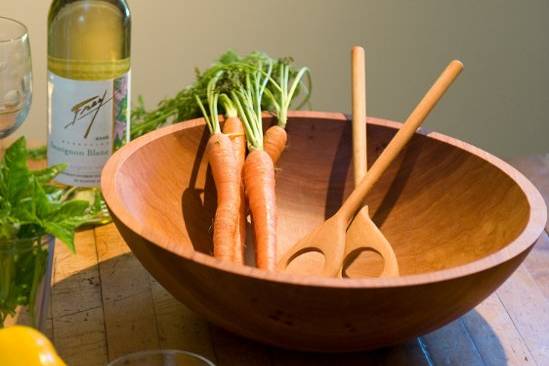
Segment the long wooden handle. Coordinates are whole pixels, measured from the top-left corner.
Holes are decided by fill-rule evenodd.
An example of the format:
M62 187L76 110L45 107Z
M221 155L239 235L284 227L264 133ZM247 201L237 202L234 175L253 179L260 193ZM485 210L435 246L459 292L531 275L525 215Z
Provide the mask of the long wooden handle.
M362 47L356 46L352 48L352 101L352 125L353 159L354 182L356 187L361 181L366 173L367 167L367 158L366 153L367 149L366 134L366 90L365 53Z
M436 104L463 69L463 64L457 60L453 60L442 73L430 89L419 103L379 157L375 161L368 173L343 204L337 214L345 215L348 223L356 213L360 209L364 198L383 173L408 142Z

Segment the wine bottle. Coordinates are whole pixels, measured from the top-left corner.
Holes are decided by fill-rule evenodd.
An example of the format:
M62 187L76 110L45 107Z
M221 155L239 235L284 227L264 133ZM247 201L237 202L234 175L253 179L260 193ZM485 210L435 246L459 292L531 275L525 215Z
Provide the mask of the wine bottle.
M99 187L102 168L114 151L129 140L130 106L130 43L131 21L129 8L125 0L54 0L51 5L48 18L48 166L65 162L69 167L55 179L61 184L76 187Z

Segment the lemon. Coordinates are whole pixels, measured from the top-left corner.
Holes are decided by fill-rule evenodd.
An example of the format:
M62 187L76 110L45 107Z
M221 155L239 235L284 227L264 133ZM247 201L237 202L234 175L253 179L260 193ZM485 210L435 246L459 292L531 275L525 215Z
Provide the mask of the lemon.
M38 331L32 328L24 326L15 326L2 329L0 329L0 365L5 366L67 366L57 354L55 349L47 337Z

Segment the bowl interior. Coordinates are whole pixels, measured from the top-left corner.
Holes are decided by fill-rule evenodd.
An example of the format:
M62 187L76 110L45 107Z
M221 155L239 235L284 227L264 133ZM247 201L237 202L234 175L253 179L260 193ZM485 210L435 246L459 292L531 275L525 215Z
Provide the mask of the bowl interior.
M528 222L529 205L526 197L518 185L498 168L477 156L457 147L421 134L416 134L407 148L384 175L366 199L371 217L394 247L402 275L426 273L466 264L498 251L518 236ZM154 239L155 243L191 247L203 253L211 253L211 225L216 203L215 190L204 154L208 134L202 126L193 126L149 141L125 160L116 175L116 190L127 212L141 225L141 234ZM279 255L326 218L334 213L352 188L351 141L351 125L342 118L294 117L288 122L289 144L277 167L277 190ZM397 130L392 126L372 121L368 127L368 165L372 164ZM366 252L352 264L357 270L380 271L380 257ZM315 255L301 259L304 265L318 260Z

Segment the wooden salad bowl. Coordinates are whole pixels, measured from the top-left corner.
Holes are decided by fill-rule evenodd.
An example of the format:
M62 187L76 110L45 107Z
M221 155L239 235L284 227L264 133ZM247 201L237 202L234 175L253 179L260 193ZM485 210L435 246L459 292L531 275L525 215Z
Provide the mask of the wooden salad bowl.
M132 250L148 271L175 297L215 324L246 337L269 344L294 349L325 352L366 350L403 341L438 328L469 311L505 281L524 259L543 231L548 211L540 194L524 176L505 162L471 145L437 133L417 133L407 148L391 166L366 199L371 217L394 247L400 268L400 278L373 277L340 279L298 275L292 272L265 272L252 267L223 263L209 255L212 249L210 228L215 207L215 192L203 153L208 136L202 118L173 125L150 133L133 141L112 156L103 171L102 190L116 225ZM279 255L336 210L352 188L351 147L351 123L346 115L335 113L293 112L288 124L289 142L277 168L277 187ZM399 123L371 118L368 122L368 156L369 166L399 128ZM367 255L356 259L353 266L367 270L378 265ZM296 266L321 265L317 254L296 259Z

